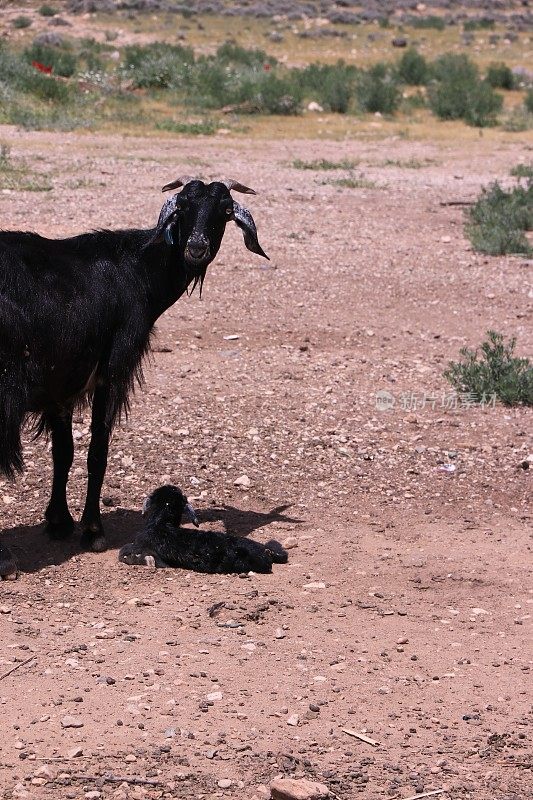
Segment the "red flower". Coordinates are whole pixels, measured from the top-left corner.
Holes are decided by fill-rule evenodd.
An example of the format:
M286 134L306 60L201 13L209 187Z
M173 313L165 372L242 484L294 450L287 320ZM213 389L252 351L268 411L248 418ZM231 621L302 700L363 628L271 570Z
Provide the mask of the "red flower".
M53 70L52 66L47 66L38 61L33 61L31 62L32 66L39 71L45 74L51 75Z
M266 72L270 71L271 67L271 64L269 63L265 63L264 66L264 71Z

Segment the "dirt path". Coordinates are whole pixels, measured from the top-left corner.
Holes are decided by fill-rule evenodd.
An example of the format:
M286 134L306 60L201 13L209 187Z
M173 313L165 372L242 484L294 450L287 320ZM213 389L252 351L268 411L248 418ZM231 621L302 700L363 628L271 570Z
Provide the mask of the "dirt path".
M112 549L101 555L79 553L76 540L61 548L48 542L39 528L50 482L49 456L43 442L26 444L27 473L15 486L0 481L1 526L24 571L19 581L0 584L0 674L33 657L0 682L0 798L262 798L276 774L315 776L343 800L399 798L443 788L442 799L527 800L531 785L531 518L527 503L530 474L518 466L533 448L527 437L532 415L524 409L472 408L465 397L455 405L441 372L463 345L479 343L488 327L517 336L522 354L531 346L530 261L474 255L463 233L461 208L441 206L441 201L473 198L482 186L531 156L526 146L480 143L445 147L391 139L379 143L282 141L247 144L222 140L168 141L19 133L3 128L0 137L35 170L50 172L52 192L0 193L1 226L64 236L90 227L152 225L160 208L159 186L181 172L238 178L261 192L250 201L270 265L247 253L237 230L230 231L206 281L203 298L182 299L162 320L144 390L137 392L130 420L115 435L105 489ZM116 547L133 537L145 493L170 479L192 496L206 528L295 542L288 565L276 567L273 575L238 578L124 567L116 562ZM295 158L360 159L354 173L380 188L344 189L324 182L347 174L293 169ZM87 414L76 421L77 453L70 488L73 513L81 511L88 428ZM144 785L108 783L109 776L142 776ZM348 727L379 742L374 748L342 732ZM376 408L377 391L389 391L390 410ZM242 474L250 478L248 490L233 485Z

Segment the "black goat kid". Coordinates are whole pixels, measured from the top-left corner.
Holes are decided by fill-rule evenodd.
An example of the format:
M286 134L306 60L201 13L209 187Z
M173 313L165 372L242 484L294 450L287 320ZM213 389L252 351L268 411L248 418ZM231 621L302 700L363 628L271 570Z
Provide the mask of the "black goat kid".
M207 268L219 250L227 222L233 220L242 229L247 249L266 257L258 242L255 225L250 213L231 198L230 190L255 193L234 180L209 184L185 176L166 186L163 190L185 187L165 202L155 229L143 230L98 231L62 240L50 240L34 233L0 232L0 472L10 477L22 470L21 429L28 416L34 418L37 433L48 432L52 439L53 481L51 496L45 515L49 533L55 538L64 538L75 526L66 501L66 485L73 458L72 418L75 407L92 402L91 440L88 453L88 490L82 520L82 541L85 547L97 551L105 550L106 542L100 516L100 493L106 469L110 434L120 413L126 410L134 382L142 378L142 360L147 351L154 322L191 286L202 285ZM0 543L0 577L16 573L16 565L8 548Z
M278 542L272 541L265 545L248 539L216 532L197 532L180 527L184 513L198 527L196 514L179 488L169 485L156 489L146 500L143 512L146 516L145 528L133 542L122 547L119 553L119 560L125 564L161 567L174 567L207 573L239 573L251 571L261 573L271 573L273 563L286 563L288 559L287 553Z

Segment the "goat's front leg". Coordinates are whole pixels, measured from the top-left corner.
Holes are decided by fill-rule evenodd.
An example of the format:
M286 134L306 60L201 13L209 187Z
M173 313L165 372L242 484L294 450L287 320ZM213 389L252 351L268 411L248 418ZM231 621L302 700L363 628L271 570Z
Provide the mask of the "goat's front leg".
M86 501L81 521L83 527L82 534L82 546L95 552L101 552L105 550L107 545L100 514L100 494L106 470L110 432L107 416L109 397L109 391L106 385L96 387L93 400L91 428L91 440L89 448L87 461L88 473L88 484Z
M68 410L63 412L52 413L46 414L46 424L51 432L52 442L53 472L53 479L51 496L45 514L47 532L53 539L63 539L72 533L74 526L74 521L69 511L66 496L66 488L69 472L72 465L74 450L72 431L72 411Z

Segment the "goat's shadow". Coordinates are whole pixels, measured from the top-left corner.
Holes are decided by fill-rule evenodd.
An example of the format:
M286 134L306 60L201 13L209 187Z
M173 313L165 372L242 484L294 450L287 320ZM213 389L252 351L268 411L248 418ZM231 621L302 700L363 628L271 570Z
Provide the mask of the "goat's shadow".
M61 541L51 540L44 530L44 524L28 526L18 526L0 531L2 542L13 552L19 568L22 572L35 572L47 567L59 565L84 552L80 545L80 533L78 525L71 536ZM237 536L246 537L256 530L274 522L299 523L304 521L287 516L283 513L291 504L284 504L265 512L239 509L233 506L224 505L198 510L199 522L221 522L225 531ZM108 542L108 550L113 551L134 540L143 527L143 521L141 512L120 508L103 515L103 522Z

